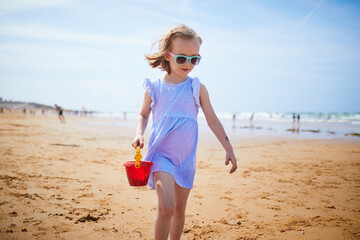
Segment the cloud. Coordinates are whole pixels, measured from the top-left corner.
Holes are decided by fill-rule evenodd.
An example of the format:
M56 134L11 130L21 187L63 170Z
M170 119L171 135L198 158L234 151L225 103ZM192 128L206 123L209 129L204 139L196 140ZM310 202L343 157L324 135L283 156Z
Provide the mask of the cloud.
M166 19L167 21L174 22L179 22L179 19L172 17L173 16L163 14L147 9L134 6L126 5L122 5L122 6L127 8L131 10L132 11L137 12L148 15L152 17L156 17Z
M322 0L324 1L319 2L307 15L300 23L300 27L302 27L319 9L323 6L326 1L327 0Z
M98 89L106 89L104 88L108 89L109 87L109 86L108 82L97 80L91 80L87 82L87 85L93 88Z
M186 15L192 15L199 14L199 12L195 11L193 8L194 3L190 0L174 0L170 1L166 0L143 0L140 5L139 2L131 1L132 5L129 5L120 3L121 6L129 9L133 11L148 15L148 16L162 18L167 20L167 21L179 23L184 21L183 16ZM151 9L147 7L150 3L151 7L152 5ZM174 16L182 16L180 18Z
M113 48L105 48L83 47L75 46L67 44L53 44L35 43L31 43L27 42L25 45L23 42L19 43L15 42L10 42L8 43L0 43L0 54L9 54L13 56L22 56L20 57L28 56L32 57L37 56L37 57L42 56L57 58L77 58L102 57L106 57L110 56L114 54Z
M104 46L79 46L68 44L31 43L27 42L21 42L19 43L0 43L0 65L2 69L42 69L42 72L57 70L72 70L81 71L85 69L93 71L100 69L108 71L118 69L120 65L125 64L129 61L134 61L129 59L119 58L118 53L111 48Z
M56 7L61 6L66 6L74 4L78 0L50 0L52 1L46 0L30 0L32 1L24 0L13 0L9 1L0 1L0 15L4 15L16 12L27 11L36 8Z
M15 24L11 25L0 25L0 35L34 39L46 40L59 41L80 43L101 44L115 44L142 45L140 46L148 45L148 42L140 38L136 37L122 37L110 35L97 34L87 33L81 33L62 29L47 25L37 24L23 24L21 25Z

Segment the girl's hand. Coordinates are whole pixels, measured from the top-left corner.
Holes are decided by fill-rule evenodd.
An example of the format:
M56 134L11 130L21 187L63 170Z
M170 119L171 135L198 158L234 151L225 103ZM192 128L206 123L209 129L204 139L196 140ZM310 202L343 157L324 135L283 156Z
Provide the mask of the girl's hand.
M132 142L132 148L133 146L136 150L137 146L141 146L139 147L142 148L144 147L144 137L141 135L137 135Z
M225 165L228 165L230 161L232 163L232 167L229 173L231 174L236 171L237 167L237 161L235 156L232 150L231 151L227 151L226 154L226 158Z

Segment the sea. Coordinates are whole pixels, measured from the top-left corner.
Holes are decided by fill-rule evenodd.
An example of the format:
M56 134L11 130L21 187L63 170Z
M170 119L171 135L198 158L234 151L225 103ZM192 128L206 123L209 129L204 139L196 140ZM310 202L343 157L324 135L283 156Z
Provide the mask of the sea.
M336 113L302 112L298 113L288 112L249 112L227 113L218 112L217 115L225 130L229 134L237 134L245 136L285 136L299 138L326 139L337 139L360 140L360 112L346 113ZM104 121L96 124L109 124L126 127L135 127L136 123L137 113L133 112L95 112L92 117L118 120L107 123ZM198 117L199 131L202 132L210 131L203 113L200 109ZM151 115L148 126L151 126Z

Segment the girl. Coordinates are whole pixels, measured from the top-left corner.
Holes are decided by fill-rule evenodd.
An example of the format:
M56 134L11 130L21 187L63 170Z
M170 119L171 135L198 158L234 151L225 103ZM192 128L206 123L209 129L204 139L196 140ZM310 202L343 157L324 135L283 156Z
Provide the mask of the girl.
M144 159L153 162L148 185L157 192L158 200L158 209L155 224L155 240L167 239L170 234L170 239L180 239L183 230L185 219L185 210L188 197L193 185L196 162L196 152L198 137L198 127L197 120L198 108L202 108L208 124L226 151L226 157L225 166L232 162L231 174L237 169L237 162L232 147L226 134L211 105L208 92L205 86L198 79L187 76L201 60L199 52L202 41L201 37L192 29L184 25L178 25L168 31L159 42L159 52L145 56L153 68L158 67L167 72L163 77L153 81L146 79L144 83L145 93L143 104L137 120L136 136L132 142L133 147L144 147L144 134L151 111L153 116L153 122L148 151Z

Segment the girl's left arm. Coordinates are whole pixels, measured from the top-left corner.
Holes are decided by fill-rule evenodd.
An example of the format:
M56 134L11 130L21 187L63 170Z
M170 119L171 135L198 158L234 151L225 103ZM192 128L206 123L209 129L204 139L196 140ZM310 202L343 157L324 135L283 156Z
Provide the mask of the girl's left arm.
M200 91L200 103L207 122L210 128L213 132L224 148L226 152L226 160L225 165L228 165L230 161L232 163L232 167L229 173L234 173L237 168L237 161L235 156L233 150L232 146L227 136L223 127L215 113L211 104L208 92L206 88L203 84L201 84Z

